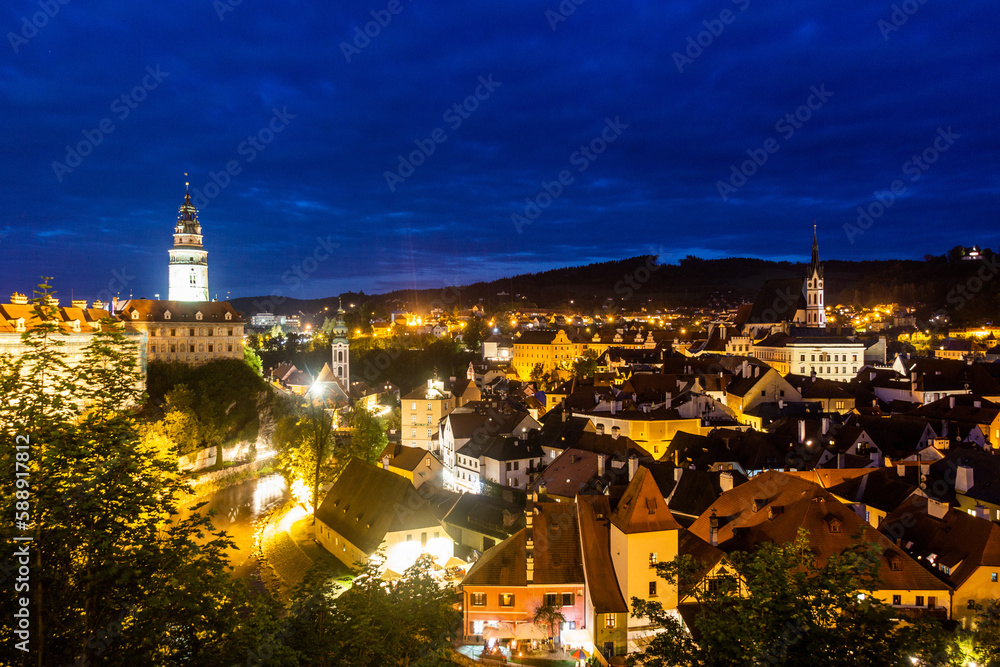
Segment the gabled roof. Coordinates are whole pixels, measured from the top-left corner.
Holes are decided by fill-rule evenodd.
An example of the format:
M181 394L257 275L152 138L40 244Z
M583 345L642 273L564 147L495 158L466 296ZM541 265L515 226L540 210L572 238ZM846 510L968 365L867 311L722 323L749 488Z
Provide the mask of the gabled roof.
M811 482L775 471L767 471L724 494L690 526L690 530L706 541L711 541L711 523L713 513L718 521L718 545L723 551L750 550L765 541L780 544L794 541L800 528L806 529L811 548L821 563L829 557L855 547L859 535L862 544L875 543L881 552L880 587L886 590L943 589L942 584L931 574L826 490Z
M941 577L957 589L981 566L1000 568L1000 526L993 522L970 515L958 509L948 509L942 517L937 518L928 514L928 499L915 495L888 515L880 526L880 530L900 539L910 554L919 557ZM950 573L939 566L950 569Z
M244 321L240 313L228 302L213 301L199 302L138 299L132 299L125 302L120 311L120 317L127 321L135 320L147 322L180 323L190 324L199 322L208 323L243 323ZM201 312L201 321L195 316ZM138 317L133 317L134 312ZM229 315L228 321L225 315Z
M898 476L895 468L879 468L868 474L844 481L827 489L833 494L850 502L857 502L887 512L893 511L918 490L917 486Z
M595 613L628 613L628 607L619 587L610 550L610 504L607 496L579 496L576 500L578 513L582 552L587 585Z
M653 476L646 467L640 467L626 489L611 518L611 522L625 534L669 530L678 530L682 527L673 516Z
M533 554L533 584L584 584L584 579L580 540L575 503L535 503L536 513L532 516ZM527 527L487 551L470 570L462 583L463 586L527 586L526 559Z
M406 478L357 458L353 458L330 489L316 513L317 519L367 554L372 554L378 549L388 532L443 527L427 503Z

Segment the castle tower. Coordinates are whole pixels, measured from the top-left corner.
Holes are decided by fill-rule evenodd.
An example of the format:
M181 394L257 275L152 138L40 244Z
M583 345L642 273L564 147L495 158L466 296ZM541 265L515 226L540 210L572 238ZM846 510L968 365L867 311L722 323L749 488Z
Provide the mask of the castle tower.
M344 311L341 304L339 304L333 329L332 348L332 369L336 377L342 381L345 387L350 387L349 362L349 352L348 329L344 320Z
M184 301L209 301L207 253L203 246L202 229L188 191L189 184L185 182L186 190L184 202L180 208L174 233L174 247L169 250L169 300Z
M806 327L826 328L825 312L823 267L819 261L818 245L815 224L814 227L814 238L812 252L812 258L805 284L806 308Z

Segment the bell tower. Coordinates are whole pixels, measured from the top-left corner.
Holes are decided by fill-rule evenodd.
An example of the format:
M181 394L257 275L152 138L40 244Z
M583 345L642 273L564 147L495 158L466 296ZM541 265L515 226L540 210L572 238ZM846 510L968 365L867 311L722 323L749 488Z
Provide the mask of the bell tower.
M189 183L185 183L186 188L185 199L180 208L174 232L174 246L169 251L169 300L184 301L209 301L207 253L203 246L203 238L197 210L192 204L189 192Z
M822 328L826 327L824 296L824 287L823 266L819 263L819 258L816 226L814 223L814 238L812 250L812 258L805 284L806 308L806 327Z
M333 329L332 348L332 360L331 367L335 376L340 380L346 388L350 389L349 360L349 350L348 329L344 320L344 311L341 303L339 303Z

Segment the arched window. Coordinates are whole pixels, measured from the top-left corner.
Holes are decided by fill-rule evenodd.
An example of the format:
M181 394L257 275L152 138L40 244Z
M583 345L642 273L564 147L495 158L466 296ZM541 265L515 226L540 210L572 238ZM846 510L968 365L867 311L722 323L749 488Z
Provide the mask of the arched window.
M343 352L342 350L338 350L338 363L342 363L343 361Z
M189 280L190 278L190 285L192 286L196 285L196 276L194 270L195 269L192 269L190 275Z

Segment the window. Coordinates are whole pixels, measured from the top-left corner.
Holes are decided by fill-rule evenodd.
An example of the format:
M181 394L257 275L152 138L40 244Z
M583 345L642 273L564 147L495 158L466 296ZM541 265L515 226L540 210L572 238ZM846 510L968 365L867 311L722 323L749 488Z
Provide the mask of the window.
M416 402L412 402L411 405L411 410L416 410Z
M233 350L233 346L230 342L227 347L227 351L232 352Z
M508 593L504 593L499 595L499 605L502 607L514 607L514 594Z
M563 593L561 601L563 607L573 606L574 602L573 593Z
M998 573L996 572L992 572L990 576L991 578L991 582L993 583L997 583L998 581Z
M413 541L413 537L412 534L407 534L406 539L407 542L409 542Z
M616 618L614 614L609 613L605 615L605 628L615 628L616 622Z
M191 353L195 352L195 346L194 344L190 344L189 347L189 352L191 352Z
M915 606L920 607L924 606L924 596L918 594L915 598Z
M195 330L194 328L190 328L189 331L189 336L193 337L197 334L195 334Z
M233 336L233 328L228 328L227 333L228 336Z
M176 336L176 330L175 328L171 328L169 332L169 335L172 336Z
M486 594L481 592L478 593L472 593L470 597L471 605L474 606L486 606Z
M761 390L761 395L763 398L766 394L766 390Z
M811 361L815 362L816 361L815 354L812 354L810 360Z
M422 548L426 548L428 539L428 535L427 532L422 532L421 535L421 546Z
M512 466L511 462L506 462L506 471L510 471L512 470Z
M554 607L562 606L560 604L559 595L554 593L544 594L544 605Z
M800 362L804 362L805 360L805 356L804 354L800 354Z
M171 354L176 352L176 345L172 344L169 346Z
M657 597L657 581L650 581L648 587L648 593L649 597Z
M427 403L427 410L430 411L432 410L432 403L428 402L430 403Z
M513 465L514 472L519 470L519 461L515 461Z
M432 438L432 429L427 429L426 433L427 435L425 436L429 439Z
M432 424L432 416L428 414L426 422L428 426Z
M651 552L649 555L649 567L653 567L657 564L658 560L657 552Z
M416 423L416 417L415 415L411 415L411 425L415 425Z
M212 352L214 351L214 347L213 344L208 344L208 352Z

